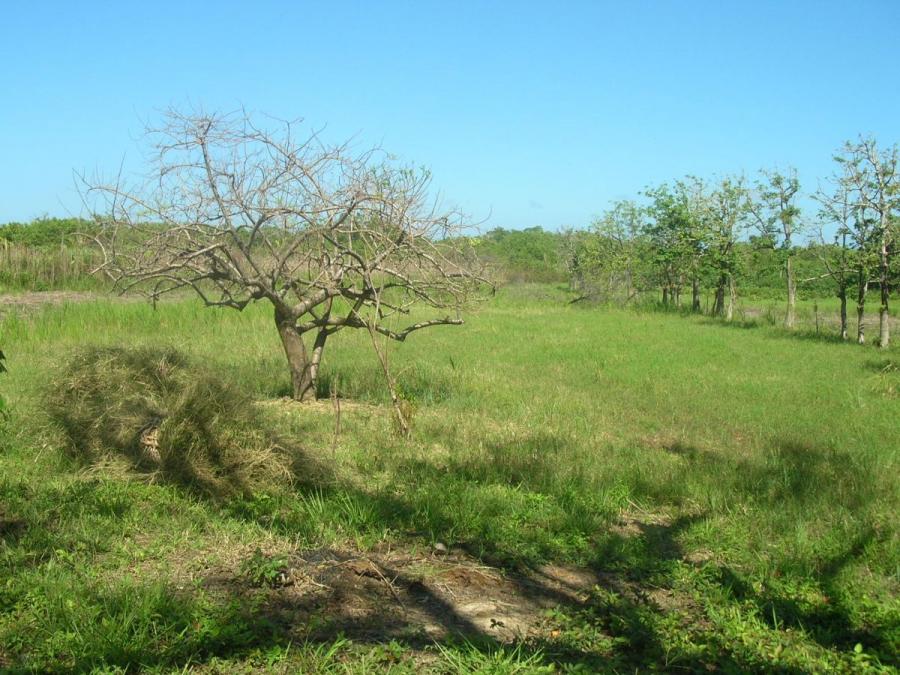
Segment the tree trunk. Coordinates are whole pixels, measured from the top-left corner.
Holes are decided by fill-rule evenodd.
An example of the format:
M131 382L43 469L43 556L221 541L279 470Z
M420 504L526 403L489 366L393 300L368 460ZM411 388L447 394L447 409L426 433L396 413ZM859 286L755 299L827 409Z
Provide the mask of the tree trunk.
M889 315L890 275L890 262L888 246L886 235L883 235L882 240L880 267L880 297L881 301L879 315L880 320L879 331L879 347L885 349L889 347L890 343L890 319Z
M736 290L733 276L729 275L728 278L728 292L729 290L728 301L726 306L725 315L726 321L730 322L733 318L734 310L736 302Z
M857 342L861 345L865 343L865 321L864 317L865 303L868 286L868 280L861 277L858 288L857 303L858 328L857 333Z
M847 291L846 286L841 286L838 296L840 300L840 331L842 340L848 340L847 309Z
M725 312L725 294L726 286L728 282L728 278L726 274L722 274L719 278L714 299L713 309L712 313L716 316L723 316Z
M662 289L662 303L664 307L667 307L669 303L668 293L669 289L667 284L665 284Z
M700 287L699 278L695 275L692 279L692 302L691 311L698 314L701 310Z
M296 326L296 321L293 317L281 312L276 307L275 314L275 320L291 373L292 393L292 399L299 401L307 401L315 399L315 377L318 363L315 368L308 356L306 347Z
M794 277L792 255L787 256L785 269L786 273L787 293L787 307L785 319L785 328L791 331L795 326L795 321L796 289L796 285Z

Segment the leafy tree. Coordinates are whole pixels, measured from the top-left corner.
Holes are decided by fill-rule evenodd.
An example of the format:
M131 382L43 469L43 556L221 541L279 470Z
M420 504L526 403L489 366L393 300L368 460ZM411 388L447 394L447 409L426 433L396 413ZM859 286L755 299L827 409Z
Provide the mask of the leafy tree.
M581 270L587 280L582 297L591 297L606 300L617 299L625 304L644 288L644 279L649 276L647 263L650 251L644 231L645 210L632 201L623 200L617 202L591 225L588 235L584 238L580 251Z
M852 194L858 213L856 220L858 231L857 241L862 250L868 253L875 261L881 301L880 306L879 346L886 349L890 343L889 301L893 270L893 255L898 235L898 211L900 207L900 177L897 172L900 149L895 145L880 151L876 139L869 137L845 143L842 153L835 158L842 168L841 181Z
M650 218L645 230L653 251L654 262L659 274L662 285L664 305L674 304L680 308L682 287L689 279L692 287L691 311L700 311L700 280L709 238L708 216L704 182L697 178L690 177L675 182L671 188L666 184L647 190L644 194L651 199L648 211Z
M800 210L796 202L801 187L795 169L790 169L786 175L775 171L763 171L761 179L757 182L755 195L748 192L747 209L753 217L763 239L771 243L772 248L780 252L782 260L787 290L787 305L784 324L787 329L793 329L795 325L797 284L795 279L794 260L796 254L793 238L801 229L799 220Z
M709 244L707 260L716 279L713 313L730 321L733 317L736 295L736 279L739 263L737 244L747 229L749 216L746 181L743 176L723 178L711 193L707 202L707 208L709 228Z
M492 263L499 268L512 280L548 282L563 280L566 263L561 257L561 243L563 235L547 231L538 226L519 230L496 228L476 238L476 245L480 259Z

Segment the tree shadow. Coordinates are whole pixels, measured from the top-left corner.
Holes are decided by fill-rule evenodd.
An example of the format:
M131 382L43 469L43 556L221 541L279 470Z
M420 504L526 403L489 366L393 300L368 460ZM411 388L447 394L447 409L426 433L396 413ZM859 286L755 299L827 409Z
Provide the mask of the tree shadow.
M750 603L756 608L758 616L774 630L792 629L801 631L825 648L847 652L853 650L856 644L862 644L868 654L876 657L885 665L900 666L896 649L896 625L861 625L853 619L854 610L846 604L837 580L843 569L862 558L866 548L878 538L873 530L869 529L848 542L842 551L828 558L815 579L823 594L824 602L816 603L802 602L766 585L757 591L737 572L727 566L717 567L715 579L736 600Z
M680 542L687 530L705 521L706 514L689 513L671 519L635 518L623 528L597 532L590 514L572 509L573 529L594 541L588 579L568 579L540 564L540 559L478 531L468 533L464 541L452 541L460 515L426 490L412 495L320 478L304 453L297 448L295 496L324 499L327 507L343 499L363 510L372 526L387 528L402 549L403 538L430 551L430 541L446 541L466 570L488 563L501 580L488 588L469 578L466 594L484 599L491 592L520 599L538 612L556 607L578 620L578 629L540 632L519 638L524 654L540 655L544 662L586 667L597 673L639 669L703 671L713 667L738 672L759 668L758 656L709 632L702 637L708 645L703 655L667 640L661 625L667 613L664 594L672 591L679 567L690 561ZM129 651L116 642L78 663L86 667L102 665L151 667L242 656L256 650L304 643L329 644L343 635L362 644L382 644L393 640L413 650L465 640L483 649L501 648L510 642L500 613L495 626L416 571L416 567L388 555L323 549L299 552L295 562L304 579L281 589L262 589L232 570L206 579L202 590L220 599L214 608L168 585L154 614L188 636L184 650ZM849 454L791 441L774 443L768 461L758 462L722 455L678 441L664 448L685 462L668 480L682 481L687 472L704 473L732 485L737 494L770 504L809 505L821 497L824 486L836 485L853 493L868 474L847 477L853 464ZM888 627L859 628L837 590L840 571L863 555L873 536L870 531L827 562L820 573L820 586L833 601L827 608L807 608L785 594L771 589L756 591L727 565L716 568L716 581L739 602L753 604L761 616L774 615L770 628L801 627L824 647L842 649L861 641L889 662L890 637ZM488 444L481 455L437 460L419 458L400 461L397 471L426 487L453 489L447 478L479 485L520 486L539 495L553 494L557 453L569 451L569 440L542 430L504 443ZM225 511L238 520L257 522L294 537L309 528L309 513L274 500L270 506L237 500ZM108 589L92 589L90 601L116 617L117 595ZM107 500L97 499L97 508L117 509ZM586 625L597 633L589 639L580 636ZM436 566L448 560L428 554ZM427 511L426 532L420 525ZM91 500L89 486L83 498Z

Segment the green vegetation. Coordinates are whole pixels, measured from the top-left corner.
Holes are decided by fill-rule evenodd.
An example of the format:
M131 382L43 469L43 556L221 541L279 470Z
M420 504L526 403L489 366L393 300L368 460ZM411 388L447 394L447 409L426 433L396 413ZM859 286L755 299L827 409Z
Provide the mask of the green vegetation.
M22 290L93 289L101 287L101 281L89 273L101 263L99 252L90 248L82 235L94 233L96 226L91 222L78 219L43 218L27 223L10 223L0 226L0 292L7 290Z
M562 260L564 235L558 233L547 231L540 227L533 227L522 230L509 230L502 228L496 228L474 239L475 249L479 257L497 268L509 281L528 282L544 282L565 281L568 276Z
M900 351L853 346L771 326L764 313L725 324L705 317L565 303L572 295L553 286L523 285L507 287L460 329L437 329L391 351L398 388L416 408L409 440L393 432L388 392L364 334L342 334L324 360L319 403L303 405L277 399L292 391L268 311L252 305L242 313L210 310L191 299L151 306L100 300L5 315L1 328L10 370L3 378L15 415L0 441L0 669L19 671L204 669L345 672L632 672L636 669L813 672L885 671L900 667L898 437ZM466 610L438 590L534 596L544 564L591 576L571 603L560 595L537 612L521 640L499 639L507 617L436 637L388 621L391 606L411 617L434 607L433 623ZM277 446L288 476L242 481L219 493L184 478L201 433L224 440L253 437L258 452ZM159 453L189 463L178 470L153 472L131 461L147 415L160 417ZM382 589L378 608L306 600L330 589L353 595L347 577L369 595ZM85 452L71 452L90 419L113 437L89 436ZM453 586L447 575L466 572L469 585Z

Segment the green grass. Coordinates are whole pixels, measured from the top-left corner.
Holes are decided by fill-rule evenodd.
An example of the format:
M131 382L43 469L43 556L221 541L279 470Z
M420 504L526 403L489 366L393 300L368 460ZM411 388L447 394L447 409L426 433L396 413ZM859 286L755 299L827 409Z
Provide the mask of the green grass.
M263 305L240 312L207 309L190 300L150 306L101 302L56 307L3 320L2 343L10 373L0 383L12 409L0 461L0 667L40 670L184 667L410 671L423 665L441 672L533 672L549 666L593 670L702 669L711 662L727 670L846 671L896 667L900 634L897 464L900 432L900 352L791 335L758 321L727 326L701 317L565 305L563 293L549 286L509 287L461 327L424 331L390 352L402 390L416 404L410 441L393 435L385 388L365 335L339 334L326 352L322 387L369 406L346 410L338 442L327 406L294 413L265 409L273 429L298 440L308 458L326 467L315 481L246 492L221 503L168 483L149 484L99 472L86 472L63 452L64 438L45 413L44 393L70 350L85 343L176 348L261 401L286 395L290 385L270 314ZM561 608L547 618L554 637L512 646L453 643L430 647L425 662L411 660L412 644L359 644L335 635L331 641L290 642L248 599L209 594L202 586L173 588L170 581L195 549L222 556L230 549L269 551L275 560L287 551L319 547L429 546L440 540L512 571L550 561L599 569L633 588L664 592L676 600L666 609L615 589L597 587L584 609Z

